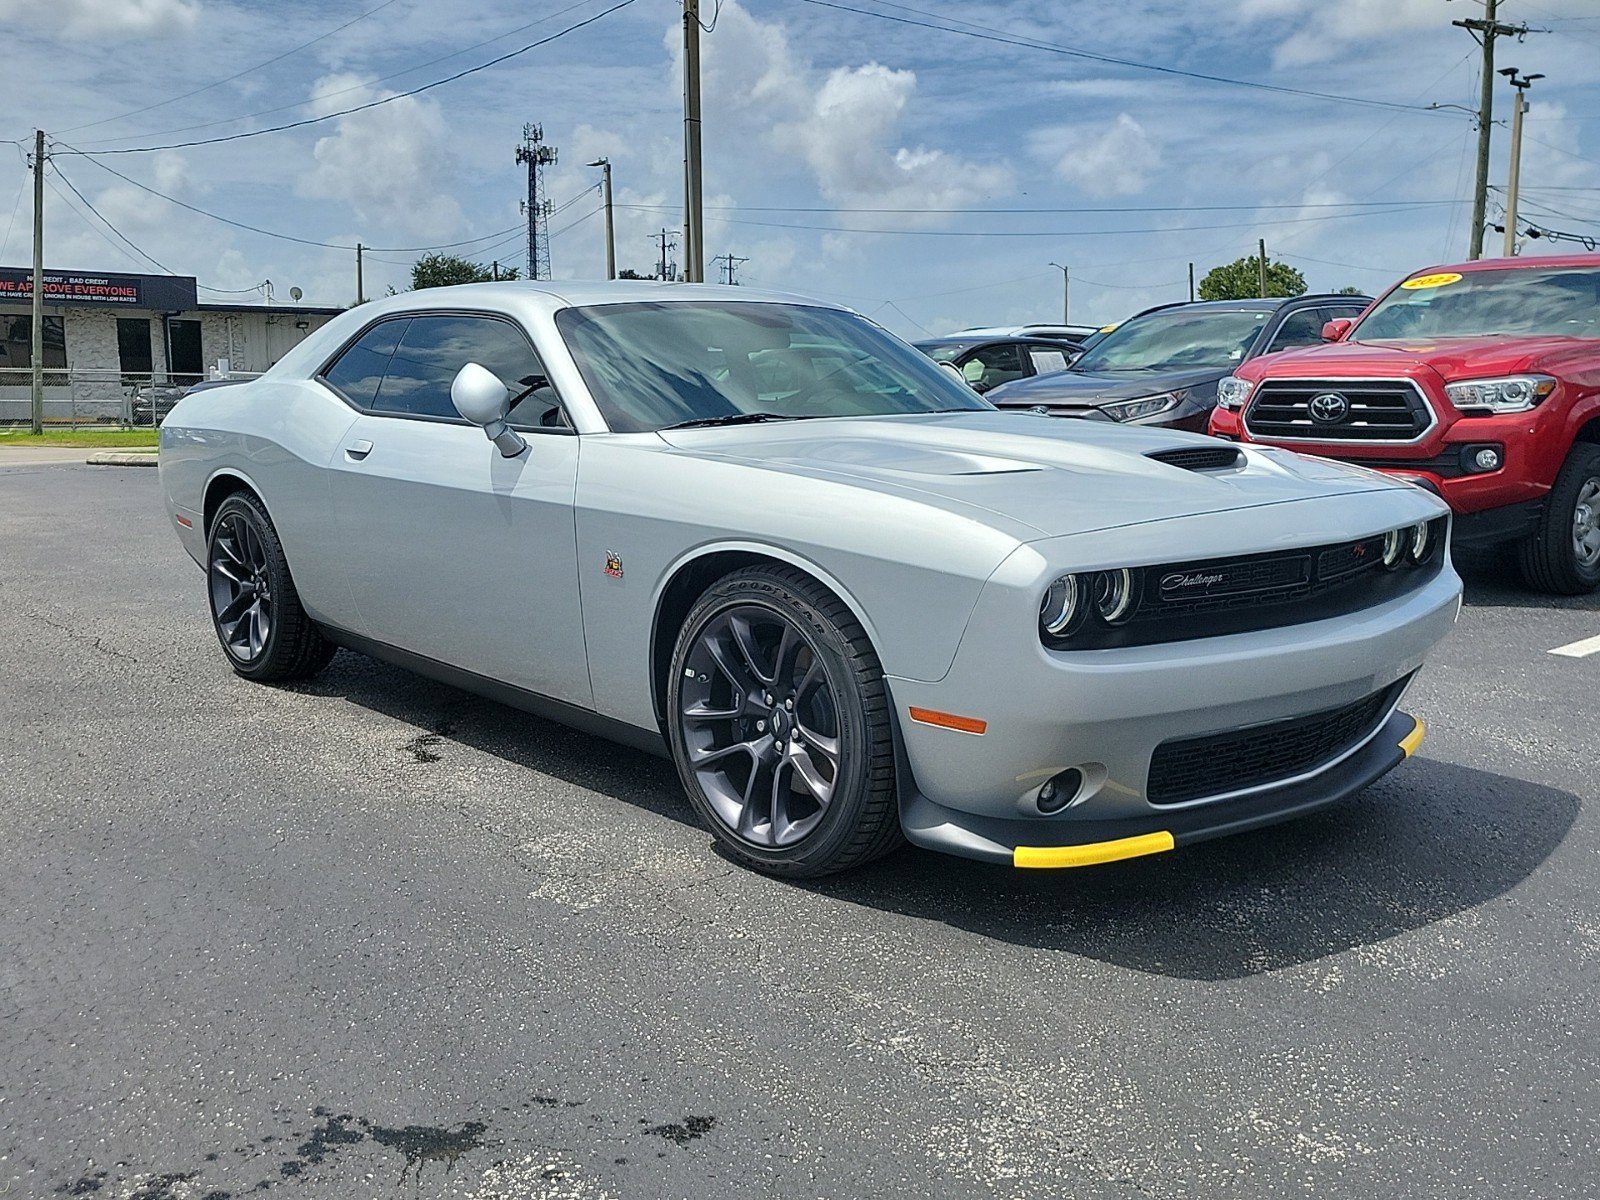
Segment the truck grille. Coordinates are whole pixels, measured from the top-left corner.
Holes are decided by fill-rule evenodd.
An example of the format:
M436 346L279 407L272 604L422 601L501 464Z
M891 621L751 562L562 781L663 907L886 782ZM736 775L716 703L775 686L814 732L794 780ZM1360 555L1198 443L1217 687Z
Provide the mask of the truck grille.
M1433 423L1432 412L1417 387L1408 380L1368 380L1364 381L1271 379L1261 382L1245 414L1245 428L1255 438L1292 441L1407 442L1417 440Z
M1317 769L1364 742L1386 720L1410 677L1358 701L1338 708L1225 733L1164 742L1152 757L1146 791L1147 799L1154 805L1173 805L1290 779Z

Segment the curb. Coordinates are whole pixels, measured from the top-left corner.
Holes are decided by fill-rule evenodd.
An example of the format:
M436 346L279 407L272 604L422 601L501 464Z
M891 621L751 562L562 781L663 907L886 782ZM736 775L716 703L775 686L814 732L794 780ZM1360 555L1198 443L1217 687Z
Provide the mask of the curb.
M85 460L88 465L127 466L137 466L156 467L158 463L158 454L154 451L146 452L101 452L92 454Z

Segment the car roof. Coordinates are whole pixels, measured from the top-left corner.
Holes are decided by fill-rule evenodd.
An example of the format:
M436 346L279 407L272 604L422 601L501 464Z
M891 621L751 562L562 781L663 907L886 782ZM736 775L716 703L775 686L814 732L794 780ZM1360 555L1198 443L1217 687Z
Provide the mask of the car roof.
M1296 304L1317 304L1338 301L1353 303L1368 303L1373 298L1364 294L1354 295L1339 293L1307 293L1292 297L1249 298L1207 301L1174 302L1153 306L1133 315L1129 320L1155 312L1177 309L1186 309L1212 311L1246 311L1266 307L1274 310Z
M925 338L914 341L912 345L918 348L949 346L975 347L984 345L1015 342L1024 343L1036 343L1066 350L1074 349L1076 345L1062 338L1035 333L1018 333L973 335L963 332L939 337Z
M1412 278L1422 274L1451 272L1472 273L1481 271L1579 267L1600 269L1600 253L1541 255L1507 258L1491 258L1461 263L1436 264L1408 272L1401 278Z

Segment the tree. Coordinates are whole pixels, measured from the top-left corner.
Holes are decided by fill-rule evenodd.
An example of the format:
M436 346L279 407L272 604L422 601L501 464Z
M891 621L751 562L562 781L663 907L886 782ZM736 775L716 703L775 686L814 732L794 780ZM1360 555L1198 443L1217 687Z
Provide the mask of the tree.
M1347 285L1338 289L1336 294L1340 295L1359 296L1365 293L1358 287Z
M1233 262L1210 270L1201 282L1198 289L1199 299L1206 300L1249 299L1259 297L1259 259L1254 256L1245 256ZM1287 264L1269 260L1267 268L1267 296L1290 297L1305 293L1307 286L1303 274Z
M496 278L494 268L452 255L433 253L418 259L412 266L412 285L414 289L420 289L491 281ZM513 280L519 278L517 267L498 267L498 279Z
M652 279L655 276L645 276L630 268L622 268L618 274L618 278L623 279L635 280Z

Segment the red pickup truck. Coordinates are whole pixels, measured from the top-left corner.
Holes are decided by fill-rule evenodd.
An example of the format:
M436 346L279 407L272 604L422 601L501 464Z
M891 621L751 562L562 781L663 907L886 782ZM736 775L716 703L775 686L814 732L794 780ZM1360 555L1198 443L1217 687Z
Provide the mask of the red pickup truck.
M1218 437L1279 446L1401 475L1441 495L1454 510L1457 545L1516 544L1524 579L1537 590L1575 595L1600 588L1600 254L1490 260L1429 268L1399 282L1356 319L1327 322L1323 345L1271 354L1248 362L1221 383L1209 430Z

